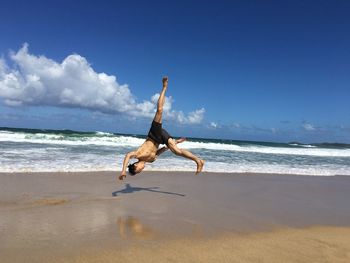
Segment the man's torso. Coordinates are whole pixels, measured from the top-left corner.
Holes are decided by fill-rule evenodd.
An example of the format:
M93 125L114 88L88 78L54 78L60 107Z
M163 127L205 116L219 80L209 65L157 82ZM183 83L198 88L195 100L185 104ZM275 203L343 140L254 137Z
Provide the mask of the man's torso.
M155 141L149 138L147 138L145 142L141 145L137 151L137 156L135 157L141 161L149 162L153 162L156 158L156 154L159 146Z

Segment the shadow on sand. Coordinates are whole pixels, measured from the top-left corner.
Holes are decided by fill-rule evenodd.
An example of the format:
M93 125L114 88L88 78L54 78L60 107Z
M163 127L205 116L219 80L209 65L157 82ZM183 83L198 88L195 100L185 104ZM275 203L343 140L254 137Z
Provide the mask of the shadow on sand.
M140 187L134 187L127 183L124 189L116 191L112 193L112 196L116 196L119 194L125 194L132 193L140 191L146 191L158 193L173 195L181 196L184 197L185 195L183 194L171 192L155 190L155 189L159 189L159 187L148 187L144 188Z

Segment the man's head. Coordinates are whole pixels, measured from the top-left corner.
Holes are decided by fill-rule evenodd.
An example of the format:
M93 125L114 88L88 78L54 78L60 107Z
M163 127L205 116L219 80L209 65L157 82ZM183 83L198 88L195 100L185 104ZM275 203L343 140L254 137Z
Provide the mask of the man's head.
M141 172L144 168L145 166L145 162L141 161L139 161L132 164L129 164L128 166L128 170L131 175L134 175Z

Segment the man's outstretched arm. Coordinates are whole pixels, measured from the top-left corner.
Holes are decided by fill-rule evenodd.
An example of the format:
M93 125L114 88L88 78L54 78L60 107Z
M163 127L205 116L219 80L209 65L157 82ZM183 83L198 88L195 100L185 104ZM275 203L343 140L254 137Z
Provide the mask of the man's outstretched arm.
M130 159L131 158L136 157L136 151L132 151L127 154L126 155L124 159L123 164L122 170L120 175L119 178L121 180L124 178L122 177L126 177L126 168L128 163Z

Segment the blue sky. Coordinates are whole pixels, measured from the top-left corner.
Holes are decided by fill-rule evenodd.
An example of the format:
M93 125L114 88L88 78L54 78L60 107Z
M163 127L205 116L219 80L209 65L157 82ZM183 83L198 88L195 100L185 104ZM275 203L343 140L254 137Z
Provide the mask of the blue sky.
M350 1L122 1L51 1L2 1L0 12L0 52L5 69L0 77L0 126L109 131L126 133L145 134L149 128L152 105L151 97L161 89L161 76L168 75L170 79L168 93L173 99L163 125L174 135L200 137L257 140L318 142L325 141L350 142L350 13ZM49 68L38 56L44 56L54 67L64 68L64 60L71 68L63 73L71 79L54 82L55 78L39 70L43 66ZM123 100L115 93L113 99L104 98L100 104L96 91L104 92L110 87L123 91L126 84L130 95ZM14 88L3 80L15 72L23 92L18 95L12 92ZM31 93L29 75L42 85ZM108 78L109 86L103 86L105 82L99 73L116 77L115 82ZM74 78L75 74L85 75L89 70L96 74L89 79L84 77ZM121 104L131 98L135 100L126 111ZM80 96L86 90L85 85L91 87L92 97ZM64 88L71 89L69 94L62 92ZM72 96L68 101L63 95ZM37 93L39 88L46 94Z

